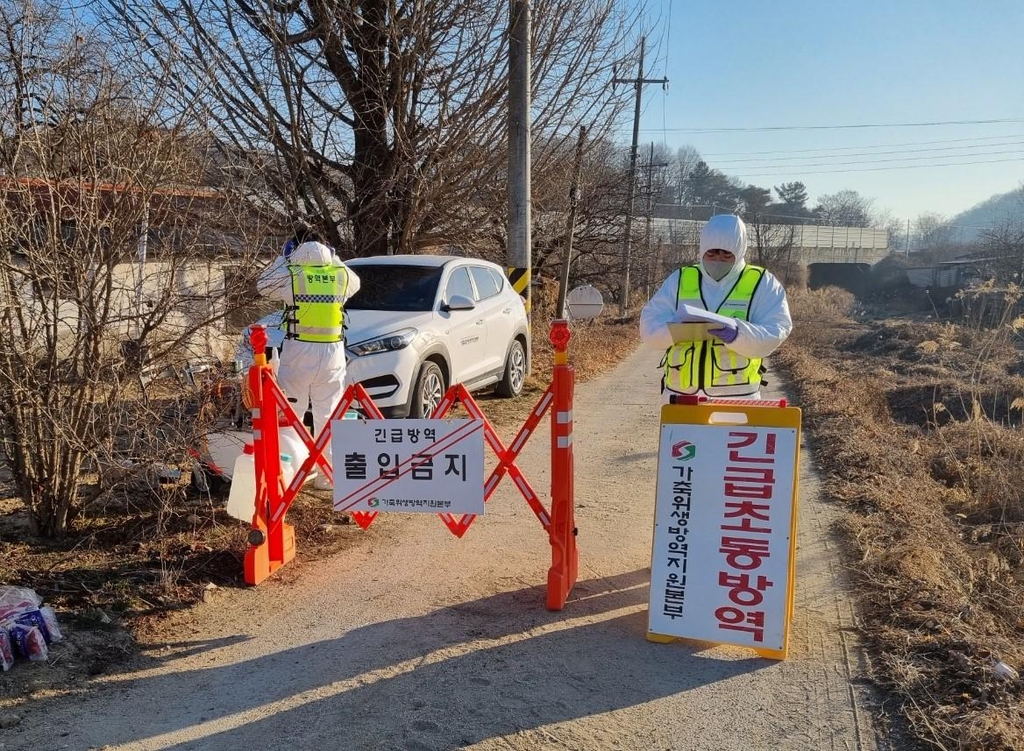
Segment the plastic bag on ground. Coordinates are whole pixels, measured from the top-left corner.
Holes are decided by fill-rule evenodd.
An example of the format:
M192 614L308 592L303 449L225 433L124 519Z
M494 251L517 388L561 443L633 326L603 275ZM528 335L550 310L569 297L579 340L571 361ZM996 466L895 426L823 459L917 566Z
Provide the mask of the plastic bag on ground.
M9 586L0 586L0 667L5 672L14 665L16 656L20 655L34 661L44 661L48 659L48 645L64 639L55 613L51 607L42 606L42 598L34 591L28 588Z
M44 661L48 659L48 651L45 638L38 627L14 623L9 630L10 635L17 649L18 653L32 661Z
M10 636L5 627L0 626L0 667L4 673L9 670L14 664L15 654Z
M11 619L16 615L27 610L38 609L42 602L42 598L37 595L33 589L11 586L0 586L0 622Z
M14 620L15 624L25 626L38 628L48 645L52 640L44 618L39 609L34 608L23 612L15 616Z
M54 610L48 606L40 607L39 611L42 616L45 626L50 638L50 642L55 643L63 640L63 635L61 631Z

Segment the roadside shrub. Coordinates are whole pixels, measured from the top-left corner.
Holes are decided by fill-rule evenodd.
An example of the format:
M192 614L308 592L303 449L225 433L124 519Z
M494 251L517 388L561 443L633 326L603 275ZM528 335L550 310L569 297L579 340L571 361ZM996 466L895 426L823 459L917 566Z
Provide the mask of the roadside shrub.
M797 289L787 292L791 311L794 321L807 322L827 322L831 323L842 322L850 318L855 312L857 305L856 299L853 293L838 287L831 286L814 290L806 289Z
M852 322L852 318L857 309L857 301L852 293L844 289L832 286L813 290L802 288L786 291L794 323L793 340L811 343L817 342L834 344Z
M13 82L0 93L0 127L7 145L0 153L3 199L0 203L0 448L39 534L63 538L86 506L104 492L106 477L88 488L86 476L110 469L116 474L163 472L158 481L176 477L162 468L188 458L178 427L196 427L196 417L154 398L152 382L168 371L180 372L219 346L225 283L218 254L224 245L219 238L244 215L226 192L203 188L215 166L204 156L212 150L202 134L166 117L166 102L138 90L105 55L101 44L79 44L84 38L62 23L39 21L7 29L11 45L22 56L0 59L0 70ZM236 233L238 250L229 263L238 268L255 267L251 242Z

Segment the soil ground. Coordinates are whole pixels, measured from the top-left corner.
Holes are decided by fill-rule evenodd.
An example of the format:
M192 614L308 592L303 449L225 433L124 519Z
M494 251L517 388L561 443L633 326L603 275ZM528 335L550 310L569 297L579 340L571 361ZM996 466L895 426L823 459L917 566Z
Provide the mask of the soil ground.
M434 516L382 516L366 533L346 526L347 549L326 559L288 567L256 589L225 589L199 607L167 617L160 632L144 640L142 655L75 690L33 695L13 704L22 721L0 737L11 748L47 747L125 749L349 748L356 749L748 749L895 749L877 736L878 703L867 684L839 558L829 533L835 511L822 498L806 463L799 533L797 603L791 657L783 662L762 659L745 650L676 643L659 645L645 640L658 418L658 353L641 348L610 373L578 387L574 409L581 578L563 612L546 611L543 586L551 555L544 530L512 486L504 485L463 539L454 539ZM543 432L527 445L520 464L535 487L543 493L549 481L547 436Z

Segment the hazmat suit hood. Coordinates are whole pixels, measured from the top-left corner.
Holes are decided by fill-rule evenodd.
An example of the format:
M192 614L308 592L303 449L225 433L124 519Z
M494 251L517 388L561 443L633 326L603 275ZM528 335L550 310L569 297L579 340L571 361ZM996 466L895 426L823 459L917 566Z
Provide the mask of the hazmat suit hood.
M720 285L731 285L740 274L745 266L745 255L747 248L747 236L745 224L740 217L730 214L712 216L702 229L699 247L699 263L705 283ZM735 263L725 276L716 281L705 265L704 252L712 249L727 250L735 255Z
M334 257L332 250L327 246L319 242L313 241L309 241L300 244L291 252L288 262L292 264L311 265L319 265L323 266L332 264Z

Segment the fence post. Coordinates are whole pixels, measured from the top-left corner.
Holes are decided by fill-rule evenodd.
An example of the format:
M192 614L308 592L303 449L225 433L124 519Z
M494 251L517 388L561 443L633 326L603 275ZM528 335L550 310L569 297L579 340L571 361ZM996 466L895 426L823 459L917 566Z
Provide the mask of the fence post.
M574 368L568 364L568 344L571 334L566 320L553 320L548 338L554 348L554 363L552 379L553 401L551 415L551 486L552 502L549 538L552 549L552 564L548 572L547 609L556 611L562 609L577 578L578 570L578 555L574 517L573 417Z
M269 509L278 505L282 499L282 493L277 404L267 385L273 378L273 371L266 358L267 335L264 326L252 326L250 340L254 355L254 363L247 376L249 396L251 400L256 489L255 508L244 563L244 576L246 584L257 585L295 556L294 528L281 519L276 522L269 522Z

